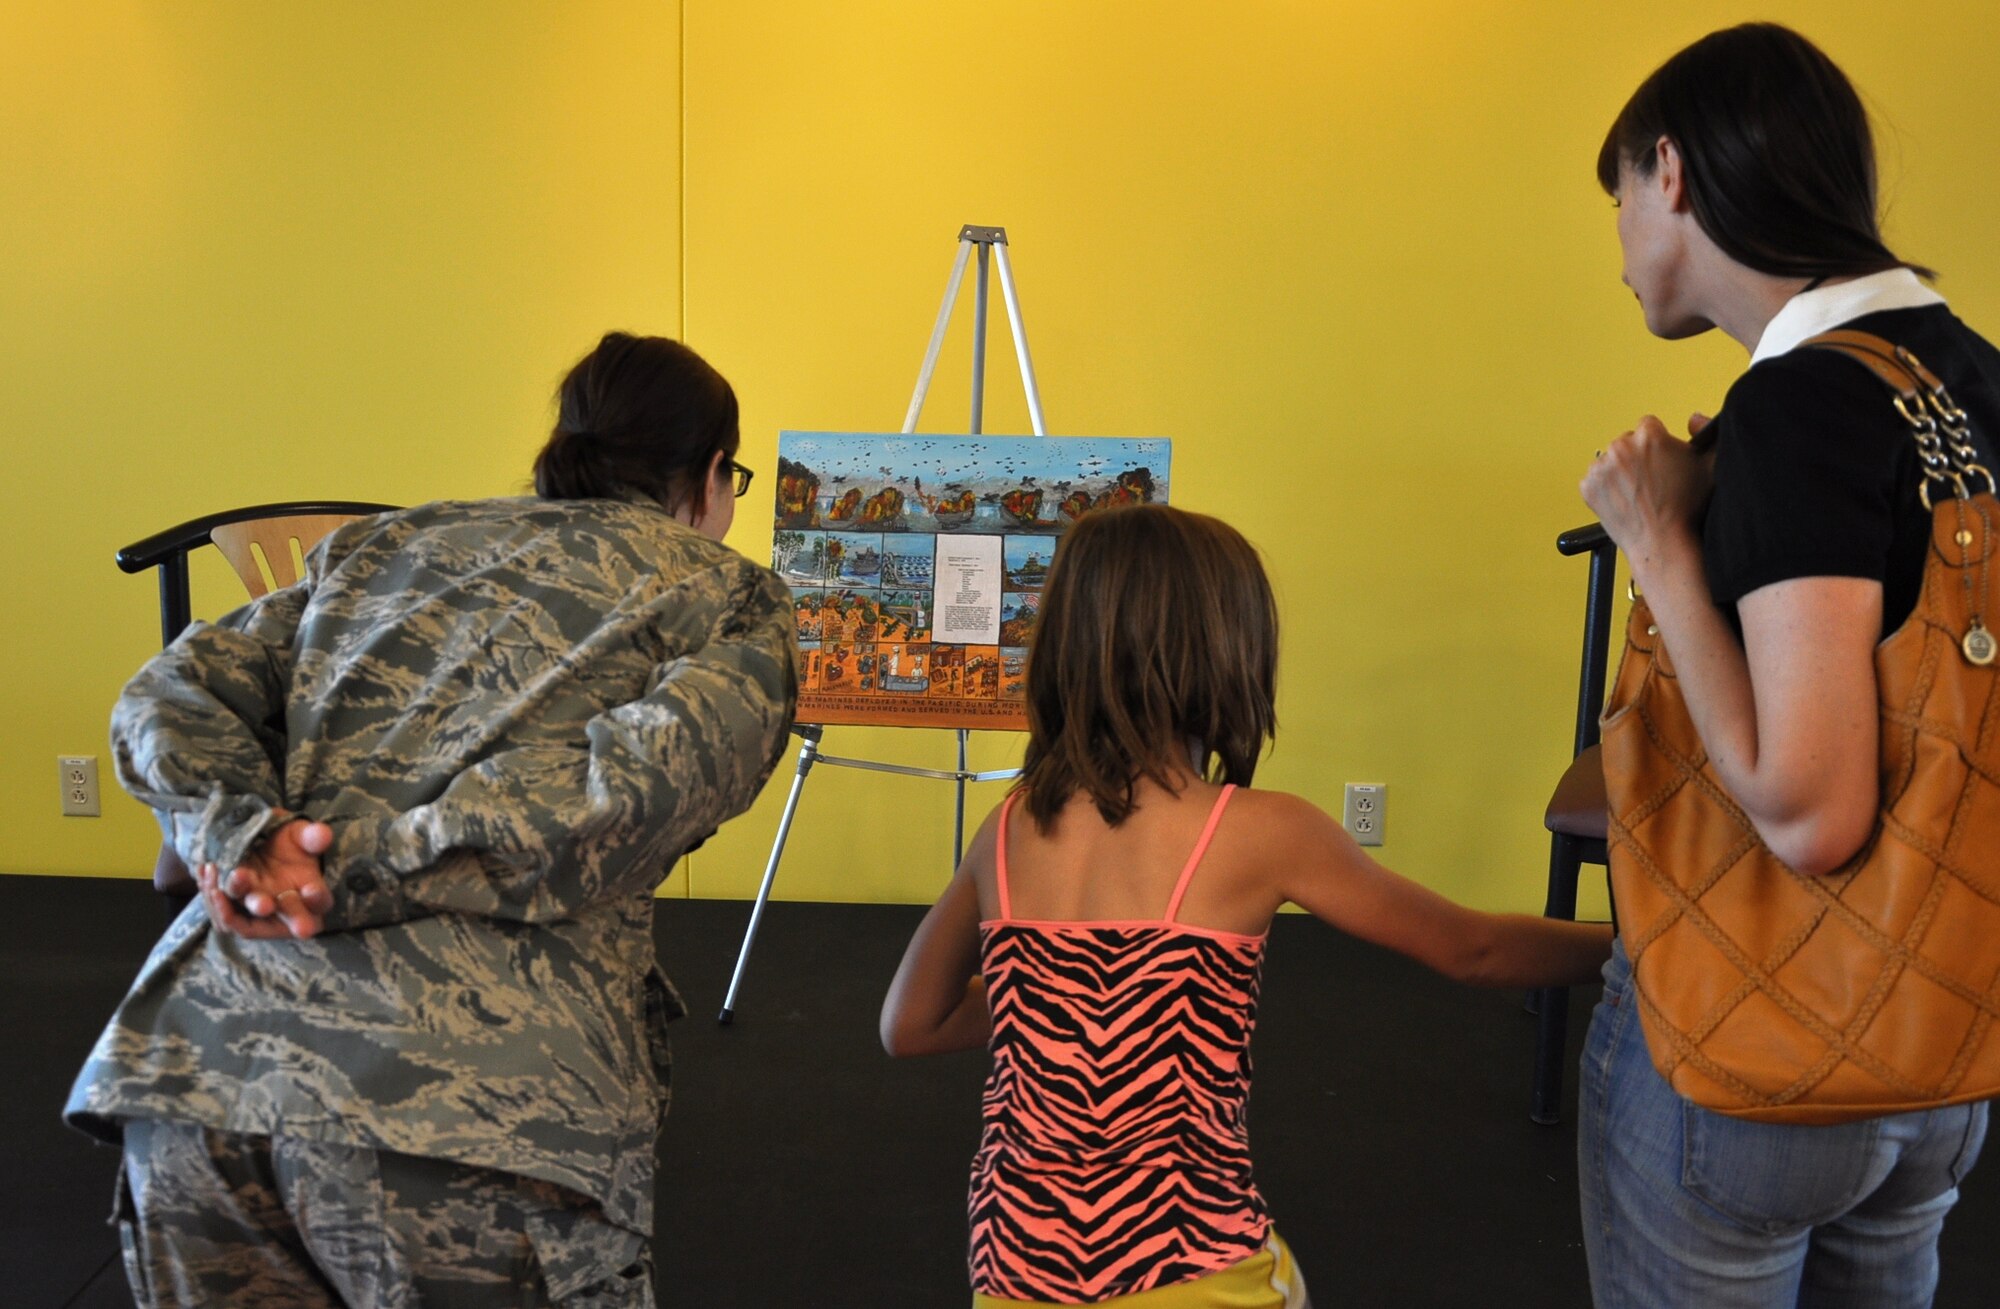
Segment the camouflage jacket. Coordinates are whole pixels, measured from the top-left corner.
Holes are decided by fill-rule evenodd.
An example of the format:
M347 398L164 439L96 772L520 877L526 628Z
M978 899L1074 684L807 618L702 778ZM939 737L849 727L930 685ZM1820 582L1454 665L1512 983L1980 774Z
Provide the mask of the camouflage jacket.
M655 1136L666 1102L665 1023L682 1009L655 963L651 895L681 853L752 802L780 754L796 700L793 623L787 589L767 570L644 504L523 499L434 504L346 524L314 551L303 582L185 633L130 681L112 715L113 750L122 784L152 808L185 862L231 865L288 810L330 823L336 840L322 861L336 904L318 938L259 942L211 931L197 901L160 940L78 1076L65 1117L109 1140L127 1116L190 1121L228 1132L292 1134L489 1167L556 1182L598 1200L614 1220L650 1233Z

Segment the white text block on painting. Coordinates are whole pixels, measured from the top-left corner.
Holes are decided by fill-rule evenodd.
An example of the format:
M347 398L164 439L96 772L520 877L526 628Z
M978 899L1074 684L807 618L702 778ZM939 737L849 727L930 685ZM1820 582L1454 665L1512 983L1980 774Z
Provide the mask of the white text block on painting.
M935 641L948 644L991 645L999 640L1002 593L1002 538L992 535L941 534L936 535L934 611Z

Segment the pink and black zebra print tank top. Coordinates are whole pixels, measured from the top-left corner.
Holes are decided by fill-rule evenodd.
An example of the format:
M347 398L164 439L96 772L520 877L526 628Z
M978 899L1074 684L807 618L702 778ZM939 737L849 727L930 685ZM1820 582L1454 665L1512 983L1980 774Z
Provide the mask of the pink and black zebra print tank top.
M1013 796L1002 811L996 861L1000 917L981 923L982 963L991 1015L991 1069L983 1100L983 1131L970 1185L970 1272L973 1291L1000 1299L1088 1304L1208 1275L1256 1255L1267 1235L1269 1215L1252 1179L1245 1118L1251 1071L1250 1050L1265 939L1177 924L1180 902L1235 788L1225 786L1158 922L1050 922L1017 920L1011 913L1005 833Z

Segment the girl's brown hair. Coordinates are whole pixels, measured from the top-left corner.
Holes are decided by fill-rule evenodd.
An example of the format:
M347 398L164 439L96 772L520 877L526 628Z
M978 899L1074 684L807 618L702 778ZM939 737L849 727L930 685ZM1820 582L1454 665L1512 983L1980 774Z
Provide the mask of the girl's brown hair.
M1275 734L1277 619L1273 594L1254 547L1236 530L1218 519L1160 505L1100 510L1083 517L1062 539L1047 579L1027 671L1027 707L1030 735L1021 783L1030 815L1044 831L1074 794L1085 791L1107 823L1117 825L1133 812L1135 785L1142 776L1172 790L1187 773L1191 741L1200 749L1199 770L1212 781L1249 784L1264 746Z

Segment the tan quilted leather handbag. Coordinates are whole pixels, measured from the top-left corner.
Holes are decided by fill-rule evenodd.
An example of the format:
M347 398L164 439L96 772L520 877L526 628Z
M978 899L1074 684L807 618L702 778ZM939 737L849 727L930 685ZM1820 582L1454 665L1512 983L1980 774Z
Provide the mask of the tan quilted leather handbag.
M1907 623L1878 646L1881 810L1869 841L1847 866L1821 877L1796 873L1772 855L1717 779L1688 714L1673 667L1642 598L1633 606L1621 667L1603 718L1611 880L1650 1057L1676 1091L1706 1108L1766 1122L1829 1123L1992 1097L2000 1088L2000 778L2000 670L1989 631L1999 511L1991 475L1977 464L1965 415L1915 357L1878 337L1841 330L1804 343L1848 354L1882 378L1919 445L1933 527L1920 598Z

